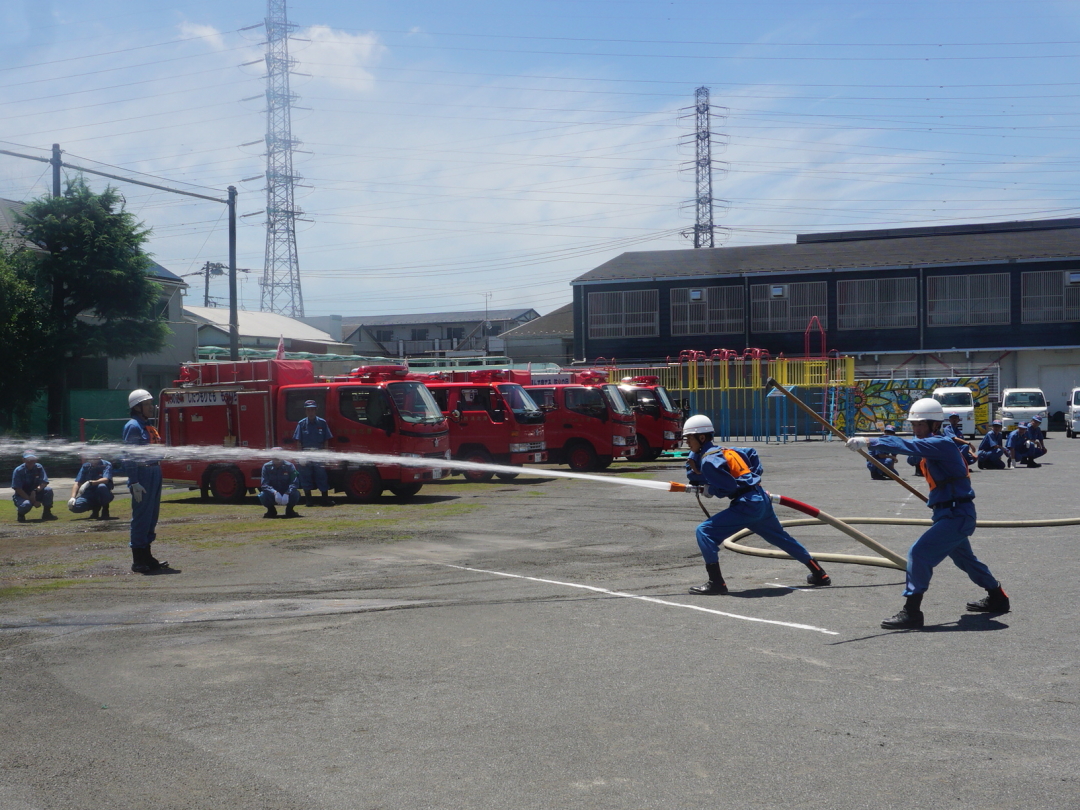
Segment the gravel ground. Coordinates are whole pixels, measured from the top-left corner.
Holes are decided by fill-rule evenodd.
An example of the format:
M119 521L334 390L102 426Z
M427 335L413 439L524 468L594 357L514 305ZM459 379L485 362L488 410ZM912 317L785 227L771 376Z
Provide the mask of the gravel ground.
M458 479L424 488L414 501L302 509L302 520L262 520L258 505L203 505L187 491L167 494L154 553L173 562L176 574L151 577L132 575L126 544L128 501L118 497L108 523L60 511L59 522L16 524L10 499L0 503L0 806L14 810L205 808L668 808L1061 808L1075 806L1080 774L1076 527L979 530L975 548L1011 593L1015 612L995 617L966 614L963 603L982 594L948 562L939 567L924 606L928 627L920 632L883 632L878 623L901 606L902 572L876 567L831 564L832 588L807 589L798 563L725 553L721 559L732 593L725 597L692 597L685 590L705 577L692 532L701 515L693 498L634 487L523 476L511 483L465 484ZM929 512L897 484L871 481L861 462L833 441L760 446L768 488L814 504L837 516L926 517ZM1055 435L1042 469L973 473L981 519L1080 517L1075 501L1080 445ZM863 547L825 527L792 530L813 550L863 554ZM682 480L680 463L615 464L611 477ZM909 526L869 526L865 531L901 554L919 531Z

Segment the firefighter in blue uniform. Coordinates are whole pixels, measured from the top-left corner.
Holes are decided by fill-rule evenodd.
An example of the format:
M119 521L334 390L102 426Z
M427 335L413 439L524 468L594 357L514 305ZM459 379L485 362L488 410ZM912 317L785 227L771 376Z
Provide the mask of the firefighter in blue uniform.
M26 516L32 509L41 507L43 511L41 521L50 521L59 519L52 512L54 496L47 474L34 451L23 452L23 464L15 468L12 477L13 500L17 511L17 521L21 523L26 522Z
M155 540L162 490L162 472L157 455L138 452L126 455L122 462L132 500L132 515L130 529L130 545L133 561L131 568L134 573L155 574L168 567L168 561L159 561L152 556L151 545ZM143 446L162 443L158 430L148 422L155 414L154 396L143 388L130 392L128 400L131 418L125 423L122 433L122 443L133 446Z
M808 584L819 586L831 585L831 579L804 546L784 530L776 516L769 495L760 485L763 470L755 450L748 448L730 449L715 446L712 442L714 431L710 418L696 414L684 422L683 434L690 452L685 466L690 483L700 486L705 497L728 497L732 501L729 507L713 515L697 527L696 536L709 578L707 583L689 588L691 593L709 595L729 593L719 565L719 548L724 539L743 529L750 529L809 568Z
M1037 468L1043 466L1035 461L1036 457L1043 455L1046 451L1040 451L1028 438L1028 422L1018 424L1016 429L1010 434L1005 444L1010 466L1016 467L1021 463L1032 468Z
M261 489L258 500L267 509L264 518L277 518L277 506L286 506L284 518L295 518L300 516L294 509L299 500L298 475L296 467L282 456L282 448L276 447L271 450L273 454L272 460L264 464L261 471Z
M293 440L299 443L301 450L326 450L330 441L334 438L326 421L317 415L317 403L313 400L307 400L305 404L306 417L299 421L294 432ZM318 487L322 496L321 504L325 506L335 505L329 495L327 473L322 463L314 461L299 461L300 486L305 492L305 506L314 507L313 489Z
M991 424L991 429L984 435L977 452L977 465L979 469L998 470L1006 469L1006 465L1003 459L1005 455L1004 442L1005 438L1002 433L1002 421L994 420Z
M74 513L91 512L92 519L109 520L110 516L109 505L114 498L112 464L105 459L84 457L84 460L76 476L68 504L69 510Z
M933 511L932 525L910 548L908 554L904 607L894 616L880 623L885 629L912 629L924 626L924 616L921 610L922 599L929 586L934 568L948 556L977 585L987 590L988 595L981 600L967 603L967 610L992 613L1009 612L1009 599L986 565L974 555L969 539L976 526L976 514L969 472L953 439L937 433L945 417L940 403L928 397L914 402L908 415L915 437L912 441L888 436L869 441L861 436L848 440L847 447L856 451L877 447L918 459L930 490L928 505Z
M869 453L872 457L876 459L890 470L895 473L896 455L883 450ZM873 480L889 480L888 476L883 473L872 463L868 461L866 465L869 471ZM886 425L883 430L883 435L895 435L897 429L892 425Z
M1035 453L1032 458L1038 458L1046 454L1047 450L1045 446L1045 434L1042 429L1043 418L1039 416L1034 416L1029 424L1028 431L1028 439Z
M948 416L948 423L942 426L942 435L953 438L956 442L968 467L975 463L975 458L972 453L971 447L966 440L963 431L960 414L953 413Z

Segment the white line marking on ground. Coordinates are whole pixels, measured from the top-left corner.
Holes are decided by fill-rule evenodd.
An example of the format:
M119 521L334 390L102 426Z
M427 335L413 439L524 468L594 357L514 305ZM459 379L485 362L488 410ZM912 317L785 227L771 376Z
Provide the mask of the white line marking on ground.
M786 585L778 583L765 583L767 586L789 590L793 591L804 592L808 592L812 589L806 588L802 588L791 586Z
M737 614L645 596L609 590L599 587L514 574L443 563L434 563L443 566L467 571L494 575L587 590L612 596L639 600L662 605L682 608L741 620L806 630L837 636L840 633L815 626L765 619Z
M899 508L895 513L898 517L914 495L914 493L909 493L900 504Z

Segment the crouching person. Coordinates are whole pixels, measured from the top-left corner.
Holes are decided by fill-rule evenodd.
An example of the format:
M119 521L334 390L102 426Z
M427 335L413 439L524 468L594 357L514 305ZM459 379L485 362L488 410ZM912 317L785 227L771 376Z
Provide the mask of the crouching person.
M24 463L14 470L11 485L13 492L13 499L17 512L17 522L26 522L26 515L36 508L43 507L41 521L50 521L59 519L52 513L53 491L49 484L49 479L36 454L30 450L22 454Z
M267 509L263 518L277 518L277 506L286 506L284 517L289 518L301 517L294 509L299 500L298 481L299 477L296 467L279 455L275 455L270 462L263 465L261 473L261 489L258 500ZM273 452L281 452L282 448L273 448Z
M83 462L76 476L68 504L69 510L74 513L90 512L93 519L109 520L110 516L109 505L113 499L113 473L111 463L105 459L84 457Z

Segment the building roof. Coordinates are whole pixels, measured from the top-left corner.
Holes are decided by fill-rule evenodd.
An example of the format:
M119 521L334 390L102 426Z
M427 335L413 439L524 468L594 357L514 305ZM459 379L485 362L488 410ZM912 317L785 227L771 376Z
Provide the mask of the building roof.
M569 303L547 314L505 332L500 337L507 339L512 339L534 337L573 337L573 304Z
M613 281L703 277L806 271L874 269L938 266L965 263L990 263L1017 260L1080 258L1080 219L1061 219L1035 222L991 223L973 225L800 235L795 243L704 249L689 249L624 253L575 279L573 284Z
M369 316L342 316L342 324L344 329L351 332L358 326L405 326L434 324L479 322L484 320L495 321L509 321L519 319L531 313L534 318L539 316L532 308L517 308L515 309L500 309L454 312Z
M275 338L284 337L288 339L328 343L339 343L326 332L281 314L240 310L238 314L239 334L246 337L265 338ZM220 308L196 307L185 306L183 310L184 316L194 323L214 326L228 333L229 327L229 309L224 307Z

